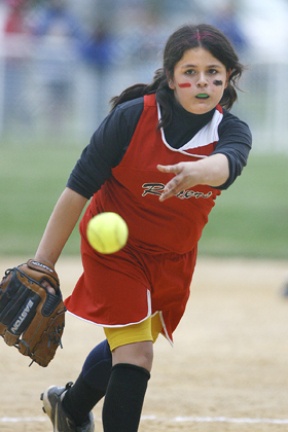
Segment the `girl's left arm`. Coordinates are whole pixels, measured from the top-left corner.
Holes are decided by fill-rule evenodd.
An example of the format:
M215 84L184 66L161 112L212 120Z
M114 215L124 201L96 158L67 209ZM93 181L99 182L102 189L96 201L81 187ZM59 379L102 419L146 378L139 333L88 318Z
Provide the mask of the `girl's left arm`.
M35 259L48 265L53 269L62 251L74 228L87 202L87 199L79 194L68 188L65 189L58 200L54 209L50 217L43 235L35 255Z
M217 153L197 161L185 162L181 162L174 165L158 165L157 167L159 171L166 173L175 175L165 186L159 200L163 201L174 196L183 190L190 188L198 184L207 185L214 187L218 187L225 183L229 177L229 162L227 157L221 153Z

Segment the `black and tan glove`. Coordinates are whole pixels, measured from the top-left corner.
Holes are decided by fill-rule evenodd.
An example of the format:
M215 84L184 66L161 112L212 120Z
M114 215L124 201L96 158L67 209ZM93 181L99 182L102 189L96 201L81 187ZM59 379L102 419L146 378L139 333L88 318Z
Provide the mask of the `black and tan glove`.
M56 271L43 263L31 259L26 263L7 270L0 284L0 334L4 339L5 343L10 346L15 346L21 354L28 356L35 362L44 367L48 365L53 358L58 347L60 345L65 323L65 307L63 302L59 284L59 280ZM47 286L53 287L53 290L47 288Z

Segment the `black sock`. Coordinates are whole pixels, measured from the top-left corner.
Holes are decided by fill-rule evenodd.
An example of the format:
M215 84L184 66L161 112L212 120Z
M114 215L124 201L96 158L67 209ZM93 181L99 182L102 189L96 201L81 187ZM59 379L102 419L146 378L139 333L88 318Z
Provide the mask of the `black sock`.
M64 397L62 402L64 410L72 417L76 425L76 426L80 426L88 420L89 413L96 404L104 395L102 391L98 391L90 387L84 379L81 372L75 383L66 393Z
M103 408L103 422L104 432L137 432L139 426L142 409L148 381L150 377L150 373L145 368L130 364L119 363L112 368L110 380L108 385Z
M64 410L72 417L75 422L76 426L81 426L88 418L89 413L101 398L105 395L110 376L112 365L112 358L109 346L106 340L105 340L94 348L87 357L84 363L82 371L74 384L66 393L62 401Z

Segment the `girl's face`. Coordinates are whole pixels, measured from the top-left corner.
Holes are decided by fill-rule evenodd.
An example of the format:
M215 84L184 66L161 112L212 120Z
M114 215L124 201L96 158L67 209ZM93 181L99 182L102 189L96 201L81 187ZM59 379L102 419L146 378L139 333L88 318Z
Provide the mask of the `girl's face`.
M203 114L208 112L214 108L220 101L229 79L229 74L225 66L208 51L200 47L197 47L186 51L180 61L175 65L174 72L174 77L169 82L169 86L174 92L176 98L183 108L189 112L196 114Z

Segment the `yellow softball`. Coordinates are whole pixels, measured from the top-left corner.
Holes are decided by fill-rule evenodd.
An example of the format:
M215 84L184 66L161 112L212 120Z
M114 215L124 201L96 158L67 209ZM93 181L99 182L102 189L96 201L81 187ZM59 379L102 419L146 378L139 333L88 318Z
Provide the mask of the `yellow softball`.
M87 237L90 244L95 250L103 254L109 254L114 253L118 251L124 247L127 241L128 237L128 227L126 223L122 217L118 214L113 212L104 212L97 215L90 220L87 227Z

